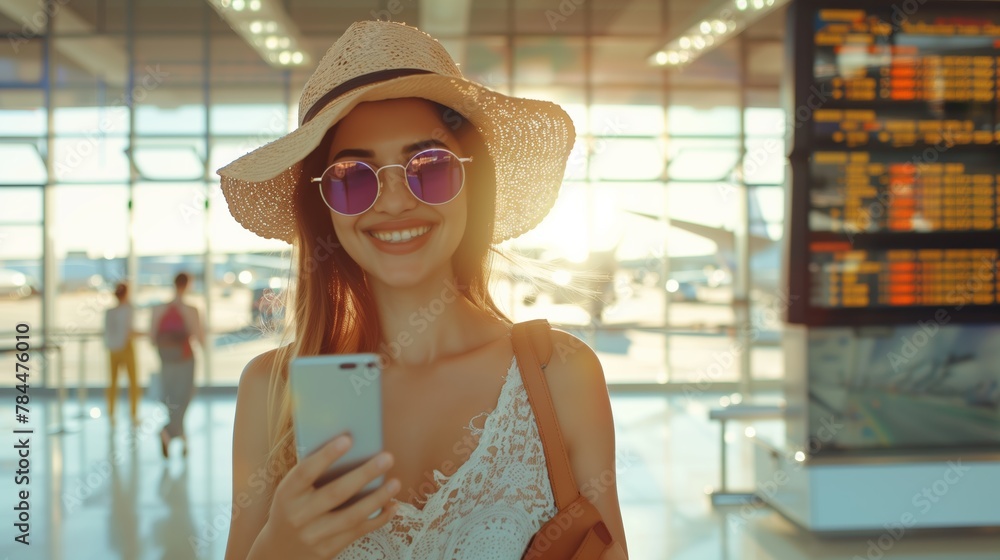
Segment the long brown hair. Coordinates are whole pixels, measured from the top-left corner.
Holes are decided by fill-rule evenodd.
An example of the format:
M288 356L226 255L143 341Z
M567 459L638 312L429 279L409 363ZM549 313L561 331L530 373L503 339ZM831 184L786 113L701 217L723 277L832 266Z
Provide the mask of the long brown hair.
M296 462L290 398L287 389L288 366L293 357L338 353L376 352L382 336L373 296L367 284L364 271L340 246L326 206L313 185L300 178L294 197L294 209L299 221L292 253L293 266L297 273L289 325L283 334L283 344L277 349L271 377L268 404L269 444L268 471L276 476L274 487ZM442 117L442 126L449 126L465 152L473 157L473 164L466 166L466 180L468 215L466 230L451 260L457 286L466 298L485 313L510 325L510 320L495 304L488 289L494 259L498 254L491 245L495 220L496 177L494 164L481 137L473 125L452 109L435 103ZM326 169L331 143L336 130L336 125L328 131L319 146L304 159L302 177L317 177Z

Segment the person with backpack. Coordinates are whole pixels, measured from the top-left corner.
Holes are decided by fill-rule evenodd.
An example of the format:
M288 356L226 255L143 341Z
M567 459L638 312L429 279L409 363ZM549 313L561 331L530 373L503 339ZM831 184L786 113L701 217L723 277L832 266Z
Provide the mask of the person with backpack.
M183 454L187 454L187 442L183 427L184 416L194 391L194 379L195 359L191 343L193 337L204 348L205 336L198 309L182 300L190 281L190 274L181 271L174 279L175 299L156 307L152 310L150 334L161 359L162 397L168 408L169 421L160 432L163 457L169 457L169 443L176 437L180 437L183 443Z

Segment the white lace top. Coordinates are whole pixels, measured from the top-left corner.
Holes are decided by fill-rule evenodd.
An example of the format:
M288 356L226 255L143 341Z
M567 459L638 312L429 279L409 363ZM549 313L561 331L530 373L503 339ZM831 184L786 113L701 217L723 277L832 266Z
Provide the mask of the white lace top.
M358 540L338 555L335 560L456 560L473 558L479 560L516 560L521 558L532 536L557 513L548 476L542 444L515 358L509 368L495 409L487 415L482 429L476 428L470 420L469 430L480 438L469 458L449 477L435 469L433 476L439 485L436 491L428 495L422 509L401 501L400 508L388 523Z

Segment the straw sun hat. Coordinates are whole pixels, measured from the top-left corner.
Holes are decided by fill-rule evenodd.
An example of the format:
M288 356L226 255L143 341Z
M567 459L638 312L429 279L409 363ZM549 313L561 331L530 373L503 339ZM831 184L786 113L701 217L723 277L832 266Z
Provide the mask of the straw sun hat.
M496 219L493 243L519 236L537 225L554 204L576 134L571 119L561 107L550 102L506 96L466 79L439 41L413 27L386 21L364 21L355 23L330 48L306 83L299 102L299 125L296 130L245 155L217 171L231 213L241 225L260 236L292 242L296 225L293 204L294 188L316 188L302 177L302 159L319 145L327 130L361 102L406 97L424 98L452 108L471 122L480 133L496 168Z

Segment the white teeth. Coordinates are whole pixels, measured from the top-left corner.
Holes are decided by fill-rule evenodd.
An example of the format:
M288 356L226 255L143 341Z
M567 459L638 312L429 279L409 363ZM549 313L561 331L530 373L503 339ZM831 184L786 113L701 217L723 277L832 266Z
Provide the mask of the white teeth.
M431 228L428 226L423 226L419 227L402 230L388 231L371 231L370 234L374 237L384 242L395 243L405 242L422 235L428 232Z

